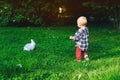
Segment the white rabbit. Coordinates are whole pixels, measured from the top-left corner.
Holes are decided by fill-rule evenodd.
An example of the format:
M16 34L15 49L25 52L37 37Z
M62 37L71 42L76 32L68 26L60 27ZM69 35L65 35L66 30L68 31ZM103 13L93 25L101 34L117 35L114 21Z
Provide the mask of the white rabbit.
M31 39L31 43L27 43L24 47L25 52L26 51L30 51L35 49L35 45L36 45L33 39Z

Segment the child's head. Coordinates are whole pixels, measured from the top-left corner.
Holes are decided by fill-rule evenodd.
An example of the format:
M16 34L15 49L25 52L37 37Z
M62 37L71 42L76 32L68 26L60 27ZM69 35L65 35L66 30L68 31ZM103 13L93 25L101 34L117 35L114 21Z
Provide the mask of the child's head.
M87 22L87 18L84 16L82 16L77 19L77 23L78 27L86 26Z

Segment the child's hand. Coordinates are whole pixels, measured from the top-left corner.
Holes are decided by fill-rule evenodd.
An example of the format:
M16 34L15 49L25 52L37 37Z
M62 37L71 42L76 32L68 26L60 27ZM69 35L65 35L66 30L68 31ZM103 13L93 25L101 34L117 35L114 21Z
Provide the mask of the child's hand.
M71 36L68 38L74 40L75 39L74 36Z

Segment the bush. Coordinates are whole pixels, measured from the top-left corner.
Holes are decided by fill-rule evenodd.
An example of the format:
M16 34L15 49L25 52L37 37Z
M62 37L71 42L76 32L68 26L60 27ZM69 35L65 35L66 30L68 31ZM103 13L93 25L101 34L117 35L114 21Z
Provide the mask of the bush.
M10 20L12 13L12 6L9 4L5 3L1 5L0 3L1 6L0 7L0 26L4 26L8 25L8 23Z

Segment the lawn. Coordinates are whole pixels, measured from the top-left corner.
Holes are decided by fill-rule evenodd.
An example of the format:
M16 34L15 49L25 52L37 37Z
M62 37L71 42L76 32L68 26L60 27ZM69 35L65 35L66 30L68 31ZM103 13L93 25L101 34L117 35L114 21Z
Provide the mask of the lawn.
M89 48L88 52L89 52L90 61L86 62L83 58L82 62L76 62L75 57L75 52L74 41L69 40L69 36L74 34L74 33L77 29L77 27L73 26L68 26L64 27L43 27L37 28L29 27L23 28L25 27L0 27L0 80L120 80L120 32L118 32L114 29L102 27L95 27L89 26L89 30L90 34L89 39ZM36 49L32 51L28 52L27 51L23 51L23 48L26 43L30 42L30 39L34 39L36 43ZM17 66L20 64L22 66Z

